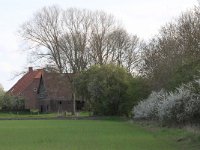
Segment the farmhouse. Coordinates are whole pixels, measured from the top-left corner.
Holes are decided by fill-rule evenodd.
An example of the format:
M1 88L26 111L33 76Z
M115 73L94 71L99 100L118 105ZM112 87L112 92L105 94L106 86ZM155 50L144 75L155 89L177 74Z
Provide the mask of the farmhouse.
M73 109L73 94L70 79L71 79L75 76L72 74L66 74L54 73L45 71L45 69L39 69L35 70L34 71L32 67L29 67L29 69L27 73L8 91L8 93L14 96L21 96L25 98L25 109L37 109L41 112L58 112L67 111L71 112ZM83 106L84 102L80 100L76 99L76 109L80 110Z

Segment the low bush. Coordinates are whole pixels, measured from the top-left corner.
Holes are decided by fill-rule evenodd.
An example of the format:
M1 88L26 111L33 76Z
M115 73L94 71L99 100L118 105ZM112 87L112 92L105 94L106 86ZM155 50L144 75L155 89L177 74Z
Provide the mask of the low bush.
M166 91L162 90L159 92L152 92L152 94L146 99L138 103L138 105L133 108L133 113L134 119L135 119L158 120L163 123L168 124L174 123L178 124L193 123L200 123L200 96L199 92L200 86L200 81L195 81L197 82L186 84L184 84L176 89L174 92L164 92Z
M85 99L85 109L91 112L95 115L114 116L130 116L132 108L138 101L145 98L149 95L150 91L148 85L148 84L144 78L131 75L127 70L122 67L117 66L112 64L108 64L110 65L93 66L87 70L81 73L75 80L75 84L77 94Z
M0 105L2 110L24 110L25 108L25 101L23 97L19 97L8 95L10 94L5 94L0 101Z
M162 90L159 92L152 92L148 98L146 100L140 101L138 105L133 108L133 112L135 120L136 119L151 119L153 120L158 119L158 111L159 107L164 100L166 96L165 92L166 91Z
M111 65L94 66L89 69L81 74L76 78L75 84L78 95L84 97L86 101L86 107L87 105L89 111L91 111L96 115L128 115L129 112L131 112L132 106L132 102L127 92L127 91L130 86L129 82L132 78L131 74L127 72L124 68L120 67L110 64Z

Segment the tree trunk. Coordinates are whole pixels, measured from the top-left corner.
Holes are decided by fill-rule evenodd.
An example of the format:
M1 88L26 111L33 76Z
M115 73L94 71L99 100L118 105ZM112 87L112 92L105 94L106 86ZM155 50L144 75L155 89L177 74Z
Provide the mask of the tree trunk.
M76 95L74 91L73 92L73 106L72 115L75 115L76 111Z

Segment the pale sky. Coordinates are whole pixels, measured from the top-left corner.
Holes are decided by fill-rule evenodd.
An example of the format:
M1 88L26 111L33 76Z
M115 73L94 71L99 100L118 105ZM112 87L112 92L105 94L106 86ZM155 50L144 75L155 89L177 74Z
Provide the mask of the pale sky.
M135 34L141 38L146 40L150 39L153 35L157 34L161 26L178 16L183 12L191 8L195 5L197 5L197 0L0 0L0 62L0 84L2 84L5 90L11 89L11 87L19 78L12 79L13 75L17 72L21 72L31 64L27 64L27 56L23 53L22 49L22 42L17 33L21 24L30 19L35 12L45 6L50 6L55 4L59 6L63 9L73 7L80 8L84 8L92 10L102 10L112 14L123 23L124 27L131 33Z

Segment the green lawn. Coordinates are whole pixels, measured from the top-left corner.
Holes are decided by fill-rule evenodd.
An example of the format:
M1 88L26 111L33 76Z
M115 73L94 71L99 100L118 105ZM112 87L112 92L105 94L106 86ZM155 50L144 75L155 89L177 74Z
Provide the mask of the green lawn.
M30 119L39 118L49 118L49 119L51 118L62 117L60 116L65 117L75 117L70 114L72 113L67 112L69 113L40 113L24 112L0 112L0 119L12 119L23 118L21 119L26 118ZM89 112L79 112L75 115L81 117L85 117L89 116Z
M35 118L54 118L58 116L58 114L56 113L48 113L50 114L46 113L45 114L39 113L32 113L26 112L28 113L24 112L18 112L20 113L14 112L7 112L3 113L5 112L0 112L0 119L4 119L5 118L10 119L25 118L30 118L28 119Z
M102 121L92 120L18 120L12 120L10 121L0 121L0 149L3 150L186 150L199 149L196 143L194 144L189 140L190 134L181 130L169 129L153 129L145 127L140 127L140 125L123 121L101 120ZM186 139L180 142L176 141L180 138Z

